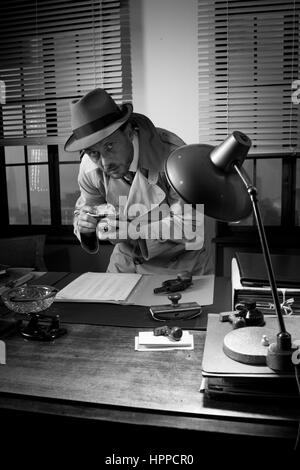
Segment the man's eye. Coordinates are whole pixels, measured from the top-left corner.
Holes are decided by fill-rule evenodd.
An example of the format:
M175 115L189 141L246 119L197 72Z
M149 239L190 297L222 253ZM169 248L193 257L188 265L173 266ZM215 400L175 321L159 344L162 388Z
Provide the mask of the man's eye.
M108 151L112 151L113 147L113 144L110 143L105 145L105 150Z

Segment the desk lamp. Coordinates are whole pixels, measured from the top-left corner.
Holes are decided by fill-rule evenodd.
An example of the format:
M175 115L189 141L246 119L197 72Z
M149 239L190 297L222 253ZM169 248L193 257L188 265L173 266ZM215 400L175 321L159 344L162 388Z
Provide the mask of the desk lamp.
M238 221L248 216L253 208L256 221L276 313L279 324L279 332L276 337L276 341L268 346L267 354L263 356L263 360L272 370L286 370L292 367L291 357L294 350L290 334L286 330L278 295L276 283L267 241L257 198L257 190L251 183L247 174L242 166L251 146L251 141L248 136L238 131L235 131L216 147L203 144L195 144L183 146L172 152L168 158L165 165L167 178L170 184L183 200L190 204L203 203L205 214L217 220L228 222ZM238 347L233 346L232 349L224 348L225 354L239 362L239 345L246 340L252 350L249 356L243 356L242 363L254 364L253 359L261 349L262 327L254 327L250 326L235 331L241 339L237 338Z

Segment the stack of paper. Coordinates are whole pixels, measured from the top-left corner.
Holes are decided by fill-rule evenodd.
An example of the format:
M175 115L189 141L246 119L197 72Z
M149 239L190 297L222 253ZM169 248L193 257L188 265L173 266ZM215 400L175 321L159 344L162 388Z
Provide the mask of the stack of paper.
M151 332L139 332L139 336L135 336L135 350L140 351L163 351L177 349L192 350L194 347L194 343L193 334L191 334L187 331L183 331L182 338L178 341L176 341L167 336L155 336L152 330Z

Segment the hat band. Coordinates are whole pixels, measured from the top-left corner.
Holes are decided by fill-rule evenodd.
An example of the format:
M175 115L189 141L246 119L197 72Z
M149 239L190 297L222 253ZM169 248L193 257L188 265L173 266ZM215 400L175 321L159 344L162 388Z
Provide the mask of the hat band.
M117 112L111 113L99 118L84 125L73 130L73 133L77 140L88 136L91 134L96 132L113 123L124 116L124 114L119 111Z

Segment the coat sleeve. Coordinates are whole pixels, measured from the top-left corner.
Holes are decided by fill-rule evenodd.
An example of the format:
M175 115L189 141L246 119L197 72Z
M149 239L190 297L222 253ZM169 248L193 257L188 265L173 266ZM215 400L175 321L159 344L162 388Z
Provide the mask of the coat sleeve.
M74 233L80 242L83 249L90 253L97 253L99 246L98 239L96 236L96 232L91 235L81 234L78 228L78 216L82 207L86 205L98 205L106 203L105 188L99 171L95 165L90 162L87 156L84 156L81 163L78 178L78 183L80 191L80 195L75 204L73 224L74 228Z

